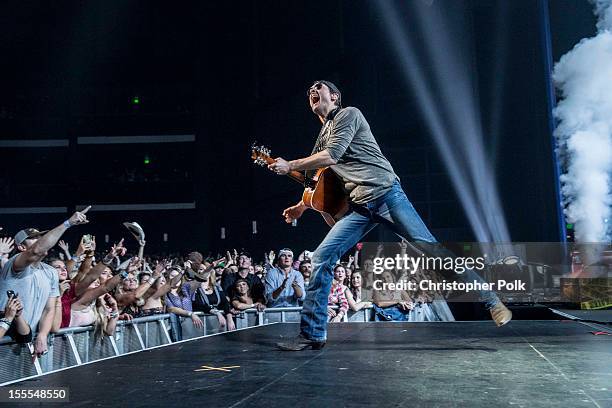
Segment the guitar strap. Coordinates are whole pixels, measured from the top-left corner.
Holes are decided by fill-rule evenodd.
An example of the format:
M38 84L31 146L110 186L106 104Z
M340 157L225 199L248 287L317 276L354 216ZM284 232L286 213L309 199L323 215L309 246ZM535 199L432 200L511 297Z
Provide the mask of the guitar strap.
M311 154L312 155L320 152L326 147L334 125L334 118L341 108L339 107L330 112L328 116L320 131ZM305 172L306 177L312 178L316 172L316 170L310 170Z

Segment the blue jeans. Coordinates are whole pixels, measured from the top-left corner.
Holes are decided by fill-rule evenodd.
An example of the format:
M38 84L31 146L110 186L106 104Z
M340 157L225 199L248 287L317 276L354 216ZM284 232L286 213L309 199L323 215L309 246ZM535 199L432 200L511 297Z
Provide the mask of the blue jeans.
M438 242L426 226L408 199L399 182L397 180L390 190L382 196L362 206L358 211L353 211L336 223L331 229L313 254L312 259L313 273L307 289L301 317L301 334L309 339L317 341L325 341L327 337L327 312L328 298L333 278L333 268L342 255L359 242L364 236L381 222L388 226L398 235L412 242L433 243ZM490 291L483 291L479 295L489 309L499 302L497 295ZM452 276L458 280L484 282L482 278L472 270L467 270L464 274ZM437 256L449 256L449 252L441 248Z

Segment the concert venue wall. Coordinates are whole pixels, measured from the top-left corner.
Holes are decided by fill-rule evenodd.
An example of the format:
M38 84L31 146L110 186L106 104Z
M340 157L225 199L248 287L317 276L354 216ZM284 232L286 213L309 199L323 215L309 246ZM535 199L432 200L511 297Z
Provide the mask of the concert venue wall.
M181 7L165 2L14 3L1 17L5 35L1 45L3 59L21 64L4 64L0 102L0 136L2 140L59 140L56 144L45 142L33 147L3 144L0 162L0 208L49 207L70 209L81 204L105 205L94 216L91 232L114 239L122 232L122 221L137 220L147 228L149 247L167 251L190 248L206 251L241 246L260 253L272 246L314 247L327 226L316 214L308 214L295 226L287 226L280 216L282 209L300 199L301 186L255 166L249 160L249 145L255 140L269 146L275 155L293 159L309 152L320 125L308 108L305 91L314 79L329 79L339 84L345 105L360 107L418 210L440 239L474 240L461 205L420 110L421 101L405 82L405 67L399 64L372 2L302 1L183 2ZM563 33L552 40L550 51L554 62L595 24L587 1L540 1L540 8L531 7L533 0L515 1L466 0L454 2L455 16L447 21L468 28L456 42L469 45L467 57L478 76L475 82L488 156L493 157L496 179L512 239L516 241L558 241L558 233L554 168L550 132L550 113L546 90L546 32L542 14L545 7L552 27ZM1 225L12 231L29 224L45 229L63 218L55 213L8 213L3 214ZM416 15L405 9L406 29L413 33L417 56L428 52L426 40L418 37ZM125 139L119 144L103 137L153 136L189 136L166 139L164 143L151 143L144 139ZM372 239L394 239L381 230ZM507 8L503 21L497 14L500 7ZM507 47L499 54L500 42Z

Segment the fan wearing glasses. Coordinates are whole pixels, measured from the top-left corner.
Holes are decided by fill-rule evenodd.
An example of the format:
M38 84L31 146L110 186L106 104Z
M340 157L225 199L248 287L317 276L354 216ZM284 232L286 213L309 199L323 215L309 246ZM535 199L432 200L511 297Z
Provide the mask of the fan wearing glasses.
M279 157L267 167L276 174L284 175L292 171L310 171L329 166L343 182L352 210L334 224L312 256L313 273L304 299L299 335L289 341L277 344L282 350L297 351L311 348L319 349L325 345L327 338L327 299L333 279L332 269L340 257L361 241L364 236L381 222L398 235L427 253L437 256L449 256L448 252L436 245L437 241L409 201L391 164L383 154L362 112L354 107L342 107L342 97L339 88L330 81L319 80L307 89L308 104L323 125L314 144L314 148L309 156L289 161ZM490 311L493 319L499 327L511 320L511 314L493 291L482 291L479 298ZM287 224L299 219L307 207L301 202L284 210L283 215ZM484 281L472 270L459 275L454 274L451 278L469 281ZM431 254L432 248L438 252Z

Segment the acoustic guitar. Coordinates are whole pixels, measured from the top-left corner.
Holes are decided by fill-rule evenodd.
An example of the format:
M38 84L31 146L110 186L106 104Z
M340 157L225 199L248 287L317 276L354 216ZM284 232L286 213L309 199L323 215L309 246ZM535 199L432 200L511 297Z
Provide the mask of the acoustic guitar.
M335 174L331 168L326 167L317 170L312 178L306 177L303 173L296 171L291 171L287 176L303 185L304 189L302 200L306 206L320 213L327 224L331 227L349 211L349 204L348 197L345 193L341 179ZM271 150L265 147L253 144L251 148L252 152L251 157L256 165L264 166L274 163L274 159L270 156Z

